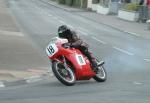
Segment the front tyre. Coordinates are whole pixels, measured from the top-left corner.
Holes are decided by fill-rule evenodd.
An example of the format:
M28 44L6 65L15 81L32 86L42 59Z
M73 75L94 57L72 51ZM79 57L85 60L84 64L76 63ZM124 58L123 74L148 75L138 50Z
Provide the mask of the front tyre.
M102 65L98 67L98 70L96 74L96 75L92 78L98 82L102 82L106 81L107 77L107 74L105 68L104 69L103 65Z
M56 61L55 60L52 64L52 70L54 74L59 81L65 85L70 86L74 85L75 83L75 75L71 68L69 67L66 69L63 63Z

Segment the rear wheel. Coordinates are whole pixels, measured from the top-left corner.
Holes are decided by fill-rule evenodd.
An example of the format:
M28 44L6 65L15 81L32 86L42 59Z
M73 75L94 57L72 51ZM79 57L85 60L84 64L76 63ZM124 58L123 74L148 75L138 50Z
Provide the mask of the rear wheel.
M59 81L65 85L70 86L74 85L75 83L75 75L73 71L70 67L66 68L65 68L64 64L60 62L54 61L52 64L52 69L54 74Z
M98 82L102 82L106 81L107 77L107 74L105 68L104 69L103 65L100 65L97 69L99 70L97 71L95 76L92 78Z

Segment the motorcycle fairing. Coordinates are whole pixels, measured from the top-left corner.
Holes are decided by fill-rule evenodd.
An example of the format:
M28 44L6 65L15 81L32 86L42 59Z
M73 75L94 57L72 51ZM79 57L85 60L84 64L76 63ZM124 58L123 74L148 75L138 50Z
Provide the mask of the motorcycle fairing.
M87 57L83 56L83 55L78 49L74 49L75 52L70 54L65 55L66 58L71 62L75 69L75 73L77 81L78 80L86 80L84 79L88 80L95 75L95 72L92 71L89 60L88 61Z

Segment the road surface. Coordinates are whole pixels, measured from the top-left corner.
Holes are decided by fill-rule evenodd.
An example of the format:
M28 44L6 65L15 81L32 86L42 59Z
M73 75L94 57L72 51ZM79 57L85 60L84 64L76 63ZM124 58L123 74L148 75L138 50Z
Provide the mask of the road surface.
M87 42L90 46L90 50L98 57L106 62L105 67L107 71L108 75L108 80L103 83L98 83L93 80L81 82L77 82L76 86L67 87L58 82L54 77L34 84L25 85L21 86L4 88L0 90L0 101L3 103L55 103L59 102L64 103L69 102L74 103L78 102L79 103L122 103L149 103L150 91L149 86L150 88L150 68L149 70L150 64L150 47L149 45L150 41L133 35L128 34L90 20L80 16L80 10L78 13L74 12L68 12L50 5L42 0L9 0L8 3L9 7L14 15L23 33L27 36L32 40L34 45L39 51L42 56L46 58L45 49L49 41L52 37L57 36L57 27L63 24L66 24L77 31L81 38Z

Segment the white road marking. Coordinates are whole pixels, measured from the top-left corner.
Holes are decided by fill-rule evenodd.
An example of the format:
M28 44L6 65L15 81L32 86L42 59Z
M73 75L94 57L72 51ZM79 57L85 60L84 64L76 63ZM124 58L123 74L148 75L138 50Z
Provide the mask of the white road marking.
M146 61L150 62L150 59L143 59Z
M79 29L78 31L77 29L78 32L86 36L89 35L83 31Z
M74 28L72 25L68 24L65 24L72 29Z
M132 56L133 54L134 56L134 54L125 50L121 49L117 47L112 47L115 49L121 52Z
M39 8L37 8L46 14L47 15L51 17L53 17L53 19L55 19L59 21L60 23L64 24L73 29L74 27L71 25L66 23L65 21L61 20L62 17L61 16L57 17L51 14L50 14Z
M68 24L64 21L62 20L58 20L59 22L63 24L68 26L69 27L73 29L74 27L72 25Z
M134 84L137 85L142 85L143 83L135 81Z
M64 21L60 20L59 21L60 23L65 24L66 24Z
M6 86L2 83L4 82L0 82L0 87L4 87Z
M92 36L93 39L103 44L107 44L107 43L103 41L96 38L97 37Z
M35 8L40 10L43 14L48 15L50 17L54 16L53 15L48 13L49 12L46 12L42 9L38 7L35 7Z
M140 35L136 33L125 31L123 31L129 34L131 34L135 36L139 37Z
M38 74L37 76L33 76L31 77L25 78L27 83L32 83L42 80L42 79Z
M56 17L52 17L57 20L59 19Z

